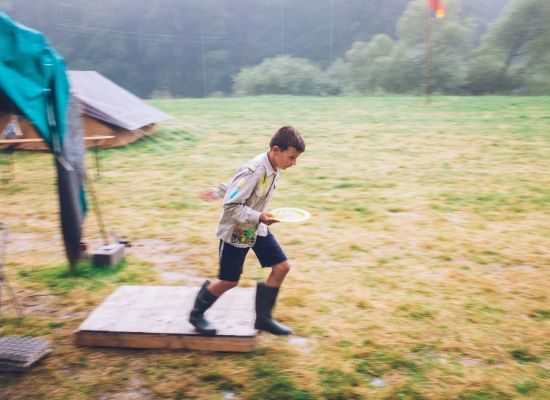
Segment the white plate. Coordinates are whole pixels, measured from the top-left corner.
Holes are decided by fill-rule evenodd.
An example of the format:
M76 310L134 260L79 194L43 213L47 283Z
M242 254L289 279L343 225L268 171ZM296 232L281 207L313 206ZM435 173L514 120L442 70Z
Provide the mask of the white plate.
M273 211L272 212L273 216L280 222L300 222L305 221L309 219L311 215L308 211L302 209L289 207L279 208Z

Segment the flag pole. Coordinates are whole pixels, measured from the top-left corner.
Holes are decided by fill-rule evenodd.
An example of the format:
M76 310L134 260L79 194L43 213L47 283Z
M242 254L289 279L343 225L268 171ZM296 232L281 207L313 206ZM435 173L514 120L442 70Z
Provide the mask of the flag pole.
M425 101L427 105L431 102L432 80L432 18L429 4L427 1L426 6L426 12L425 35Z

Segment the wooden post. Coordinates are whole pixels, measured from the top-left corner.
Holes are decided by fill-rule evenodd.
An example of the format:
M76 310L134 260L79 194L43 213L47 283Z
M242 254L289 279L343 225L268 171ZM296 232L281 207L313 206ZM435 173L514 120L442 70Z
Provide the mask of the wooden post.
M425 45L425 100L428 105L431 101L432 83L432 63L433 59L432 54L432 18L430 8L428 4L426 3Z
M205 58L205 45L204 36L203 25L202 22L200 26L201 32L201 36L202 66L203 74L204 94L204 98L208 97L207 84L206 66L205 63L206 63Z
M2 166L3 171L2 171L0 180L2 184L6 184L12 181L15 177L15 172L14 151L10 146L0 151L6 156L6 162L0 163L6 165L5 170Z

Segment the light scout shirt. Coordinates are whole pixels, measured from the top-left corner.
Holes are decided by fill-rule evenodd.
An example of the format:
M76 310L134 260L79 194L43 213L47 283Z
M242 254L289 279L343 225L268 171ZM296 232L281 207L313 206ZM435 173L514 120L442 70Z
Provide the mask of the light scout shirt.
M280 172L273 169L266 152L258 155L247 163L240 167L228 187L221 186L219 190L223 193L225 188L225 195L223 205L223 211L217 227L217 236L226 243L243 248L254 246L257 235L267 236L268 232L267 225L259 222L260 214L265 211L275 189Z

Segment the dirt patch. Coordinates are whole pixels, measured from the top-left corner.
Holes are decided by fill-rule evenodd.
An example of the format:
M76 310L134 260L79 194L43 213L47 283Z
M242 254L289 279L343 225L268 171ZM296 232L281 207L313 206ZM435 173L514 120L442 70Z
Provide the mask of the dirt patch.
M55 298L53 294L45 292L38 292L22 289L14 290L14 295L18 304L24 315L29 315L49 317L56 317L63 313L56 309ZM3 293L2 306L2 310L8 310L14 313L16 312L16 307L11 298L8 297L6 293Z
M9 231L6 249L8 255L11 253L18 253L38 250L43 251L53 250L58 251L62 251L62 237L58 234L49 236L23 232L13 231Z
M132 242L132 247L126 250L127 252L153 264L153 269L159 273L161 280L167 283L190 284L196 284L201 283L205 279L196 275L190 266L186 256L181 250L182 246L174 244L158 239L142 239L137 241Z

